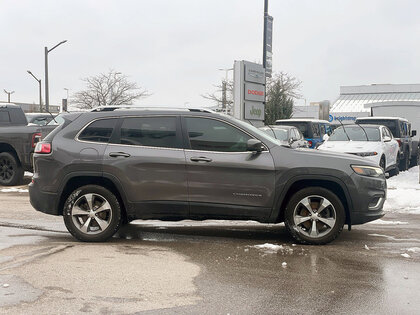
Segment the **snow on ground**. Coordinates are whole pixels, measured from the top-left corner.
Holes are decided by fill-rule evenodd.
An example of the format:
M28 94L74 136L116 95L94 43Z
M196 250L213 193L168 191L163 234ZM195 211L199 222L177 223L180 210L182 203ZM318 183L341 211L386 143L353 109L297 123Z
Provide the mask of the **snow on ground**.
M6 188L0 189L0 192L12 192L27 193L28 191L28 189L17 188L13 187L14 188Z
M388 212L420 214L420 195L419 172L419 167L417 166L399 174L399 175L392 177L387 180L388 190L388 195L383 209Z
M401 225L408 224L408 222L396 221L388 221L380 219L377 219L377 220L366 223L367 224L384 225Z

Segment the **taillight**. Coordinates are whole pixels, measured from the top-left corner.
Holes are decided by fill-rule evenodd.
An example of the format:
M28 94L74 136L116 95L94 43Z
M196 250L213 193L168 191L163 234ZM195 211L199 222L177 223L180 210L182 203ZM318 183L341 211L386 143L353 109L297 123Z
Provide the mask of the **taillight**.
M36 153L43 154L47 154L51 153L51 143L42 142L38 142L35 148L34 152Z
M40 141L42 136L41 133L34 133L32 136L32 148L35 148L38 142L39 143Z
M402 143L400 139L397 139L397 141L399 145L400 148L402 145Z
M311 140L308 140L308 143L309 147L312 147L313 143Z

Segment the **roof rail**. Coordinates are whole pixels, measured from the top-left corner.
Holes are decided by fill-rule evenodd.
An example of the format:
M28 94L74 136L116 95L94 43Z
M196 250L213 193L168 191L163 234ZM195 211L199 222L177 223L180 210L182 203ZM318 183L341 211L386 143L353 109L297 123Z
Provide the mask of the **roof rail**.
M128 105L112 105L108 106L102 106L96 107L89 111L94 112L102 112L109 111L122 110L133 109L154 110L180 110L193 112L197 112L214 113L212 110L204 108L193 108L171 107L158 107L148 106Z

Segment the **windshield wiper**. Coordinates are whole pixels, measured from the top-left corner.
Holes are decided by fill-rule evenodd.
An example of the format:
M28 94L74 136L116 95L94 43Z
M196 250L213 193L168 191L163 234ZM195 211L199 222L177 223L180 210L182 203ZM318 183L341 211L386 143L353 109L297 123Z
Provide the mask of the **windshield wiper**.
M368 135L364 128L358 123L356 123L363 131L365 134L367 141L370 141L368 137Z
M343 130L346 135L348 139L348 141L352 141L351 140L345 129L344 125L340 119L337 119L343 128Z

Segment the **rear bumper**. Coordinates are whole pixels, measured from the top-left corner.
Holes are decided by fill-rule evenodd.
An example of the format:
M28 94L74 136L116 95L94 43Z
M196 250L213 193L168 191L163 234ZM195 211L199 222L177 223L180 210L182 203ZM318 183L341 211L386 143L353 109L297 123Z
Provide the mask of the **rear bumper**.
M54 193L46 192L41 191L35 183L29 184L29 188L30 204L38 211L48 214L55 215L60 215L60 214L57 208L58 202L58 194Z

